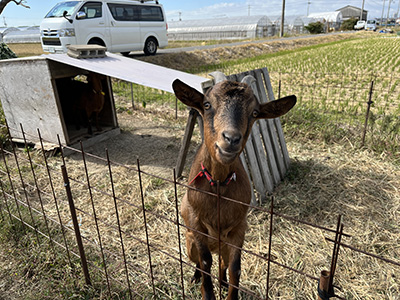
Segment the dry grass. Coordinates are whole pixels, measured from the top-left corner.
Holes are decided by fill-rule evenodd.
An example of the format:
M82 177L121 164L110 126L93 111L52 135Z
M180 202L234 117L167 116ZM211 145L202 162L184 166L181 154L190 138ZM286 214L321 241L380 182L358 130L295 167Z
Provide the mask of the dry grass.
M349 245L400 262L400 168L387 158L366 150L355 148L348 144L330 144L316 143L298 136L287 140L292 166L284 181L275 190L275 211L303 220L334 229L338 214L343 215L344 231L353 237L342 240ZM146 240L138 176L136 170L136 159L140 157L142 170L170 179L186 121L186 112L180 112L178 120L173 120L171 111L168 107L150 105L145 109L138 108L130 114L123 108L117 117L123 134L85 150L104 157L104 149L108 148L112 160L122 163L130 167L112 166L116 197L125 200L117 202L124 236L124 244L130 268L129 274L137 293L149 298L152 291L149 277L143 272L149 272L147 248L142 242ZM151 245L153 271L157 282L156 288L159 299L174 299L179 298L169 287L180 289L180 269L178 261L170 256L179 257L177 226L173 221L176 216L173 184L153 176L143 175L142 182L144 192L148 234ZM400 299L399 268L356 252L341 248L335 283L343 289L337 293L347 299ZM334 235L275 216L272 254L273 260L317 277L321 270L329 269L333 245L324 239ZM88 166L97 215L101 223L102 242L108 250L117 251L121 257L119 236L115 230L106 224L116 225L115 210L113 198L98 191L111 193L110 176L105 162L88 157ZM272 264L270 299L316 299L316 282L310 279ZM244 248L265 257L268 250L269 214L262 211L254 210L249 213L249 229L247 233ZM264 296L266 283L266 261L243 252L241 284L243 288ZM77 207L82 211L93 214L88 189L77 182L86 182L81 155L77 154L67 157L67 167L71 178L73 195ZM64 223L72 226L59 170L61 163L59 157L52 157L50 161L58 188L57 194ZM99 244L93 218L89 215L79 211L80 228L84 237ZM199 286L194 286L189 283L194 268L184 265L185 294L195 299L199 299ZM109 274L124 281L125 275L123 265L109 255ZM49 188L44 168L37 168L40 186L46 192ZM97 265L101 265L98 251L90 251L91 247L87 244L90 259ZM56 219L53 201L49 197L45 205L48 214ZM189 162L200 140L197 131L188 157ZM39 207L35 189L33 185L28 190L34 206ZM224 49L206 53L204 59L211 59ZM178 199L182 198L184 190L181 186L178 190ZM48 288L45 282L41 282L39 291ZM122 99L117 99L120 106L129 104ZM18 195L23 195L22 186L17 186ZM101 294L97 298L106 300L107 295ZM24 277L27 286L33 282ZM216 276L219 272L214 268L212 272ZM189 260L183 252L184 262ZM174 60L179 58L167 55ZM35 159L41 158L38 152Z
M371 152L341 145L325 145L294 138L287 141L292 163L290 171L283 182L275 191L275 211L303 220L334 229L338 215L343 214L345 232L353 237L342 240L347 244L398 261L400 256L400 196L399 167ZM121 225L124 232L124 243L130 268L130 277L138 293L146 296L151 294L149 277L141 271L149 272L147 248L143 243L146 239L144 227L138 176L134 169L138 155L141 160L142 170L168 178L172 178L172 169L185 123L184 112L177 121L171 119L172 112L167 108L149 106L145 110L139 109L130 114L123 112L119 114L119 122L123 131L121 135L87 150L94 154L104 156L104 149L108 148L112 160L122 162L133 169L120 166L112 167L116 196L124 201L118 202ZM180 289L180 267L176 259L179 255L177 228L173 221L176 217L173 185L161 179L144 174L142 179L145 201L148 234L151 245L153 273L156 279L157 292L160 299L175 299L176 295L169 287ZM321 270L329 269L333 245L325 240L325 236L334 239L333 235L311 227L294 223L275 216L272 255L275 261L318 277ZM348 299L399 299L398 267L343 248L340 253L335 283L343 289L338 294ZM104 223L116 225L114 199L95 190L111 193L110 177L105 162L89 157L87 162L97 215L101 222L102 241L106 248L121 254L117 231ZM316 299L316 282L272 264L270 299ZM262 256L268 252L269 214L262 211L253 210L249 214L249 229L247 233L244 248ZM243 252L241 284L243 288L261 295L265 294L266 276L266 261ZM81 155L77 154L67 157L67 166L72 182L72 190L76 205L80 210L93 214L88 189L73 180L86 182ZM99 244L93 218L80 212L79 217L82 235ZM184 264L185 293L194 299L199 298L199 286L189 284L193 268ZM123 266L110 256L108 272L124 281L125 275ZM63 188L61 184L58 193L64 223L71 225ZM53 157L50 162L55 171L55 182L59 182L60 159ZM56 218L53 202L49 200L45 208L52 217ZM99 252L87 250L91 259L99 256ZM200 138L196 134L191 156ZM49 187L44 178L40 183L44 190ZM178 188L179 201L184 193L184 188ZM30 194L35 199L35 190L31 189ZM44 169L38 169L38 173L45 175ZM184 242L183 231L181 227L181 238ZM213 273L216 277L218 273L214 267ZM184 262L189 260L183 253ZM38 207L37 199L32 203ZM270 203L264 203L267 209Z
M38 55L44 54L40 43L19 43L15 44L8 44L9 48L19 57L35 56Z

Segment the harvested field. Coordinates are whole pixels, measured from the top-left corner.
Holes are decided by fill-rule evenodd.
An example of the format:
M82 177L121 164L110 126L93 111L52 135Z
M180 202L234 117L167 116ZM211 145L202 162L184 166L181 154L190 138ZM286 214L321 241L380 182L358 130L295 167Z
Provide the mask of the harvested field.
M298 136L285 132L286 140L292 163L291 168L284 180L274 192L276 212L333 229L339 214L343 215L344 231L352 237L344 237L343 242L368 252L399 262L400 258L400 167L385 155L359 148L347 143L325 143L310 136ZM139 157L142 170L164 178L171 178L186 120L187 110L178 111L178 119L174 120L174 113L170 107L158 104L147 104L146 108L138 107L133 111L127 99L118 96L118 121L123 134L84 150L90 153L103 157L107 147L111 160L127 166L112 166L117 197L128 201L120 203L121 225L124 231L130 233L125 245L129 263L140 269L146 269L148 265L145 248L134 238L147 239L144 233L137 174L133 170ZM399 267L345 248L341 248L334 284L342 288L336 293L346 299L385 299L396 300L400 299ZM333 243L324 240L335 236L327 236L324 231L275 216L272 243L272 260L317 277L321 270L329 269ZM164 218L150 214L148 219L150 240L168 253L178 256L176 224L166 221L175 218L173 185L157 177L145 175L143 181L146 200L145 209ZM271 268L270 289L270 299L316 299L316 281L273 264ZM270 215L263 210L252 210L248 215L249 225L244 247L261 256L267 256ZM266 283L266 262L249 254L243 254L241 285L252 292L264 295ZM91 213L91 204L87 189L82 187L78 182L86 182L81 155L75 154L67 158L67 166L70 177L75 180L72 189L77 208ZM166 285L180 289L178 264L165 253L155 251L153 263L155 276ZM25 299L27 292L33 300L41 296L47 287L45 282L38 289L37 270L33 267L24 265L22 269L26 272L12 277L24 293L14 291L15 299ZM97 189L111 194L108 169L105 162L88 156L88 166L91 184ZM113 198L97 191L94 196L98 217L101 221L115 223ZM93 219L80 212L80 225L84 236L98 243ZM150 297L152 291L148 277L138 275L132 271L131 278L143 298ZM184 281L188 298L199 299L199 286L189 284L193 270L190 266L184 266ZM117 232L106 226L101 226L101 232L104 237L103 242L109 250L117 248L119 242ZM72 226L65 200L65 192L61 188L59 192L63 222ZM161 299L180 299L180 295L160 284L157 288ZM218 52L225 51L228 58L231 54L226 48L199 54L201 61L218 59ZM125 273L121 264L110 264L110 273L122 281ZM178 60L178 55L162 55L171 59L172 64L187 63L190 53ZM188 160L190 161L201 138L196 129ZM54 170L59 170L61 163L59 157L52 157L49 161ZM101 292L90 298L107 299L104 277ZM57 218L52 204L49 200L45 207L51 217ZM12 286L9 280L7 284L0 284L0 299L3 293ZM15 259L7 253L2 253L0 257L11 261ZM38 169L38 175L45 177L45 169ZM178 191L179 200L185 191L181 186ZM269 210L270 198L262 207ZM39 159L41 153L35 152L35 159ZM35 188L29 194L35 199ZM248 53L249 49L256 46L249 46L242 54ZM24 190L19 186L18 192L21 196ZM95 251L89 251L91 255L100 255ZM44 180L42 189L48 190ZM24 170L30 170L25 161ZM183 173L186 177L189 163ZM182 260L189 261L185 253ZM51 280L62 280L60 276ZM213 274L219 274L214 267ZM39 205L36 197L34 205ZM214 266L217 260L214 256Z

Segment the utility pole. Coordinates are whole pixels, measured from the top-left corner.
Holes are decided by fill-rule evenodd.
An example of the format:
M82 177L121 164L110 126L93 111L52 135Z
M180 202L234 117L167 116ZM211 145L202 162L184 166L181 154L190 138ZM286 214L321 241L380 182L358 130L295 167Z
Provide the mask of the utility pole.
M308 1L307 5L308 3L307 8L307 17L309 14L309 9L311 2L312 1ZM400 0L399 0L399 1L400 1Z
M387 27L389 19L390 7L392 0L389 0L388 9L386 21L386 26L384 27Z
M4 15L3 18L4 26L7 27L6 19Z
M181 14L183 13L179 12L178 11L179 17L179 21L181 21Z
M364 6L365 0L363 0L362 5L361 13L359 21L360 19L360 21L363 20L363 16Z
M282 13L281 17L280 30L280 37L283 37L284 33L284 22L285 6L285 0L282 0Z
M399 18L400 2L400 0L399 1L398 6L396 14L396 18Z
M381 13L380 25L382 25L383 21L384 8L385 4L385 0L383 0L382 15Z
M250 16L250 5L248 5L248 16Z

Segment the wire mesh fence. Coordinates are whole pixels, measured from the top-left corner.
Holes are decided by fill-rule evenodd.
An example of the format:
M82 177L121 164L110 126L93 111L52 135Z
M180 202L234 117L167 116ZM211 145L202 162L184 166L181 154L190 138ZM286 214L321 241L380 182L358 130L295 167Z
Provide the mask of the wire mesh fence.
M385 152L390 156L398 156L400 149L400 77L394 74L370 73L327 73L309 72L289 73L269 71L272 88L276 98L293 94L297 96L299 105L296 106L296 110L290 114L282 117L284 121L290 118L289 123L298 117L303 121L312 122L316 124L331 124L335 135L340 139L344 139L357 146L366 146L379 152ZM173 95L128 83L119 82L113 84L120 94L132 99L133 104L146 106L147 102L158 102L166 103L175 108L177 113L178 109L183 107L181 103L178 103ZM220 70L227 74L237 73L241 70L234 70L229 66L222 66ZM205 69L191 71L206 76L211 70Z
M123 298L130 299L144 298L169 299L200 299L200 287L192 284L189 280L196 269L186 255L185 232L188 227L184 225L179 210L180 200L189 186L177 179L172 169L169 177L162 177L142 169L139 159L132 165L121 164L110 159L114 154L105 149L103 156L92 155L84 149L76 150L60 144L60 149L72 150L72 155L64 156L62 151L57 155L49 157L43 146L43 141L38 130L38 135L28 139L38 141L38 149L33 149L30 144L17 145L11 142L9 147L1 150L0 186L1 190L0 213L1 222L22 223L26 231L34 232L38 247L50 247L53 252L61 252L67 257L72 269L79 260L82 271L82 281L92 284L99 279L110 297L116 292ZM334 287L338 298L344 299L339 287L346 290L352 284L350 279L340 276L340 256L344 254L359 259L359 255L375 264L396 270L400 268L398 259L365 251L348 243L350 235L345 232L340 216L332 216L330 228L285 215L274 209L274 200L272 196L264 206L250 206L249 228L242 251L242 271L239 289L243 299L267 299L291 294L297 298L314 298L318 295L317 286L321 271L326 270L332 275L328 282L328 292ZM298 245L307 243L315 257L308 257L309 264L303 262L303 254L299 248L293 264L287 264L283 256L288 255L284 243L290 239L297 240ZM222 285L218 283L218 257L215 257L211 273L217 293L222 299L226 295ZM316 238L312 240L301 240L296 235L301 231L308 231ZM396 298L399 294L397 284L385 288ZM213 201L233 201L215 193ZM374 276L381 276L378 267Z

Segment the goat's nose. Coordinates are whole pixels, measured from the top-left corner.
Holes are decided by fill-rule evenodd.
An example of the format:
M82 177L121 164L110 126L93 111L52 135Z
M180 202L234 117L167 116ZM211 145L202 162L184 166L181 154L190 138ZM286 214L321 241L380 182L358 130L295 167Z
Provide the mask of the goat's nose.
M224 131L222 134L223 137L225 141L226 142L232 146L234 146L238 144L241 140L242 136L240 133L241 132L233 131Z

